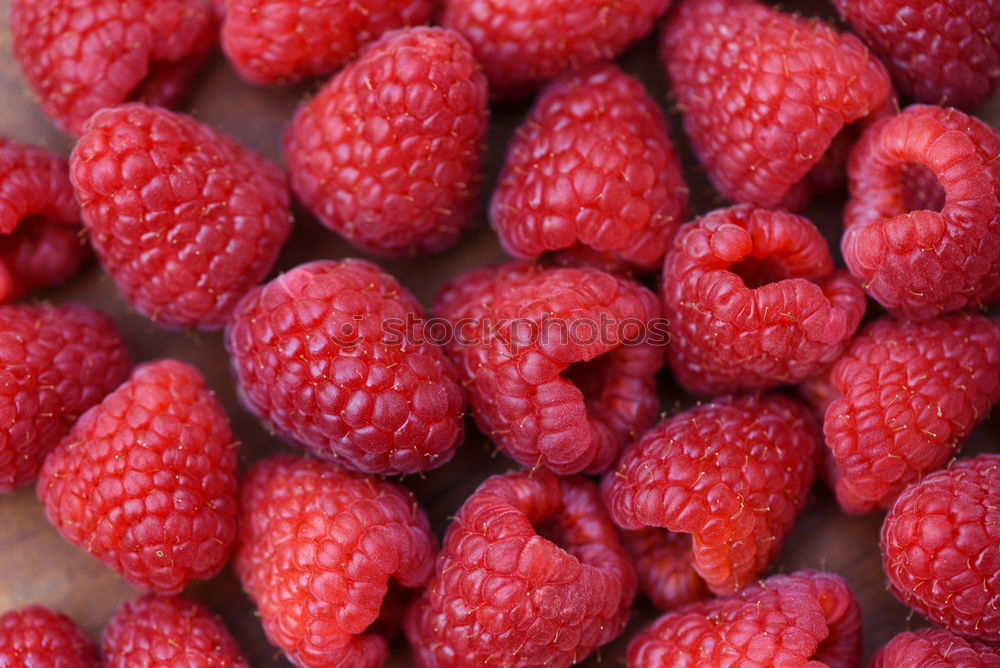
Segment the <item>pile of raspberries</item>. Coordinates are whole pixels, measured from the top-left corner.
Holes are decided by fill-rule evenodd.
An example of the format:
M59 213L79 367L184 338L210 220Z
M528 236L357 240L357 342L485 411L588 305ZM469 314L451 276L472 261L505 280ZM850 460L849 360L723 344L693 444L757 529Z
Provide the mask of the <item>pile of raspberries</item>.
M872 668L1000 667L1000 453L960 458L960 447L1000 398L1000 322L987 313L1000 298L1000 132L970 114L1000 83L1000 0L834 0L843 23L804 17L756 0L30 0L9 0L10 49L47 118L76 140L69 157L0 137L0 493L33 483L46 517L60 534L146 594L125 603L105 627L99 647L63 614L36 605L0 615L0 667L249 667L221 618L181 593L192 580L213 578L230 562L271 643L298 668L375 668L402 651L420 668L563 667L582 661L625 632L639 593L663 612L653 623L630 627L626 662L634 668L860 668L862 611L847 581L833 572L768 573L820 478L846 514L886 513L878 547L891 591L933 626L899 634L870 659ZM225 410L197 367L167 357L134 365L113 319L89 305L22 299L70 282L92 252L131 308L168 330L220 330L244 409L290 448L239 470L239 447ZM280 166L189 115L175 111L218 45L239 77L260 86L328 78L289 118ZM512 464L455 507L442 536L401 478L446 465L475 429ZM457 244L486 201L491 225L510 261L453 277L427 308L371 257L420 257L424 271L456 275L430 256ZM729 205L696 216L663 106L613 60L651 32L696 167ZM293 226L293 202L370 259L315 259L274 277L272 271ZM490 107L531 98L494 185L484 178ZM846 190L838 252L802 211L817 197L829 207Z

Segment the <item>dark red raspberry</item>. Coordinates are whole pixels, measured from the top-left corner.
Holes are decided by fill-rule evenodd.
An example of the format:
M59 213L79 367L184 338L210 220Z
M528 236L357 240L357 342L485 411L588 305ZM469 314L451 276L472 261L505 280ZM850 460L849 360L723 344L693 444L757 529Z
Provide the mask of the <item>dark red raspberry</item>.
M950 632L938 629L922 629L915 632L900 633L880 649L872 659L869 668L1000 668L1000 651L977 642L964 639Z
M793 195L793 190L821 160L842 128L882 109L893 95L887 71L854 35L839 34L823 21L785 14L752 0L685 0L669 20L661 38L661 56L668 73L693 148L719 192L734 201L772 208Z
M213 577L226 563L236 535L237 443L222 407L196 368L174 360L162 360L137 366L131 378L86 413L46 459L39 477L37 492L49 520L68 541L84 549L123 576L132 586L168 594L179 592L191 579Z
M363 51L359 59L334 76L317 95L299 108L284 139L284 152L296 194L321 222L361 249L381 255L396 256L441 251L455 242L477 209L488 114L486 81L465 40L452 31L436 28L414 28L390 32Z
M491 219L505 249L511 255L527 259L579 245L615 254L645 270L653 270L661 260L675 229L682 222L688 194L662 112L648 96L641 82L609 63L599 63L561 77L543 91L513 139L491 203Z
M216 23L209 3L195 0L11 0L10 26L14 43L14 54L26 79L35 92L46 115L64 131L76 135L82 134L85 121L98 110L131 101L139 101L158 106L172 106L178 103L210 53L216 39Z
M241 400L248 409L266 423L269 429L325 458L333 459L353 470L383 474L412 473L437 467L447 462L464 437L463 396L455 368L425 330L426 319L422 307L412 295L391 276L366 260L307 262L250 292L237 308L226 331L226 343Z
M778 551L806 500L815 472L816 449L820 446L818 425L810 411L800 403L778 395L717 399L665 420L624 451L617 469L604 476L603 491L609 512L617 525L630 530L651 526L693 534L692 556L695 568L713 592L723 596L740 590L764 571Z
M961 314L919 323L897 322L887 316L869 326L834 365L831 376L839 397L826 410L824 427L826 441L837 461L836 490L839 503L847 512L860 513L890 506L904 487L948 463L978 422L986 418L992 405L1000 398L1000 323L989 318Z
M894 314L914 320L930 318L944 312L990 303L1000 298L1000 178L1000 134L985 123L956 110L914 104L897 115L880 120L866 131L854 149L848 165L850 198L844 213L845 232L841 244L847 265L869 294Z
M581 660L623 631L636 588L635 575L614 527L601 503L596 485L579 477L559 478L543 469L512 473L487 479L462 507L447 532L434 576L424 594L408 611L405 628L419 668L457 668L492 665L564 667Z
M180 596L163 596L151 594L128 601L120 607L103 631L102 640L105 668L179 668L183 666L213 668L250 668L243 658L239 648L222 621L202 605Z
M445 0L441 23L461 33L470 43L489 80L491 95L502 98L527 97L543 84L568 70L598 61L616 59L630 45L650 32L659 16L669 7L669 0Z
M818 373L841 354L859 324L867 303L863 292L845 272L836 271L826 241L810 221L793 214L741 205L715 211L682 227L665 259L662 289L665 316L670 324L671 339L667 349L667 359L678 382L692 392L709 395L796 383Z
M73 620L63 614L55 612L38 605L34 605L0 615L0 665L9 668L98 668L100 665L95 647Z
M776 575L744 589L734 597L697 603L664 615L637 635L630 643L627 656L629 665L656 668L671 666L715 667L720 666L798 666L822 668L858 668L861 657L861 612L847 582L832 573L801 571L790 575Z
M350 473L329 462L280 456L259 462L243 481L240 536L234 565L245 590L256 603L268 638L299 668L376 668L385 662L388 652L385 638L366 631L378 618L390 576L406 587L422 587L431 576L437 544L424 513L411 493L396 484L371 476Z
M640 591L660 610L671 610L708 597L709 593L705 583L695 569L692 556L692 538L690 534L675 533L659 528L648 527L634 531L622 531L623 543L632 560L637 574Z
M905 603L936 624L956 633L992 642L1000 641L1000 455L989 454L962 460L947 470L934 473L903 491L886 517L881 534L883 565L895 593Z
M278 167L227 136L187 116L135 103L95 113L71 155L71 177L95 251L131 305L164 327L220 329L241 296L268 274L291 228L287 179Z
M129 356L123 340L112 321L99 311L82 305L69 304L60 306L0 305L0 492L6 492L35 479L45 457L69 431L80 414L99 402L127 378L130 368Z
M246 80L258 84L285 83L332 73L354 57L360 49L389 30L426 23L431 18L432 0L281 0L228 0L221 35L222 47L237 73Z
M478 427L507 455L527 467L542 465L562 475L607 470L623 447L656 421L659 410L655 376L662 364L662 341L655 343L660 314L655 295L637 283L588 268L548 268L517 262L478 269L447 284L436 297L435 314L451 321L456 335L449 340L449 351L457 363Z

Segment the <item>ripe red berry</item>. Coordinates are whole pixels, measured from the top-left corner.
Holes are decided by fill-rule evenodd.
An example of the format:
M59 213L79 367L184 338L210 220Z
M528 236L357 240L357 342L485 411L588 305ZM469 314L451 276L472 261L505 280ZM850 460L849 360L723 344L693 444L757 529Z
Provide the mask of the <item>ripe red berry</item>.
M334 76L316 96L298 108L284 140L284 152L296 194L321 222L361 249L381 255L396 256L441 251L454 243L477 209L488 112L486 82L465 40L452 31L436 28L415 28L390 32L363 51L359 59Z
M69 304L60 306L0 305L0 457L0 492L6 492L35 479L45 457L69 431L78 416L101 400L127 378L131 366L125 344L112 321L99 311L82 305Z
M692 538L690 534L674 533L660 528L649 527L633 531L622 531L622 542L631 557L637 574L640 591L660 610L671 610L709 597L707 586L694 567L692 552Z
M267 636L299 668L376 668L385 662L388 652L386 639L367 630L378 618L390 576L406 587L421 587L430 579L437 545L425 514L411 494L401 486L372 476L350 473L329 462L280 456L257 463L244 479L242 491L240 537L234 565L246 592L256 602Z
M187 116L135 103L95 113L71 155L71 178L94 249L130 304L158 323L173 328L220 329L241 296L268 274L290 230L289 194L285 176L279 168L229 137Z
M795 189L822 158L842 128L884 108L893 95L887 71L854 35L839 34L823 21L788 15L752 0L684 0L668 22L661 39L661 53L694 150L719 192L731 200L770 208L788 199L804 199Z
M962 460L947 470L934 473L903 491L886 517L881 534L884 568L894 591L901 600L934 623L958 634L991 642L1000 641L1000 455L988 454Z
M635 592L635 574L593 483L579 477L559 478L543 469L519 472L488 478L463 505L447 532L434 576L424 594L409 609L404 626L419 668L457 668L494 665L564 667L581 660L623 631Z
M957 110L917 105L875 123L862 136L852 152L848 166L850 198L844 213L843 255L851 272L862 282L866 291L893 314L915 320L931 318L942 313L990 303L1000 298L1000 166L1000 133L984 123Z
M880 649L872 659L869 668L1000 668L1000 650L977 642L964 639L948 631L928 628L913 632L900 633Z
M641 82L609 63L599 63L559 78L542 92L528 116L515 134L491 202L491 220L506 251L513 256L527 259L579 245L606 251L649 271L657 267L686 208L687 192L663 114L647 94Z
M414 473L446 464L464 437L463 398L456 371L439 346L429 338L423 309L416 299L391 276L366 260L345 260L307 263L250 292L237 308L225 334L240 397L249 410L264 421L270 429L322 457L335 460L353 470L383 474Z
M63 614L51 611L37 604L0 615L0 666L11 668L98 668L100 665L95 647L73 620Z
M632 530L653 526L694 535L692 552L694 568L715 594L726 595L737 592L760 575L774 558L804 505L815 473L816 452L820 445L818 427L812 414L804 405L779 395L717 399L665 420L624 451L617 468L605 476L603 483L604 498L612 518L621 527Z
M177 593L191 580L213 577L226 563L236 535L237 444L222 407L196 368L172 359L138 365L131 378L83 415L57 448L47 457L40 474L37 491L49 520L69 542L81 547L123 576L132 586L168 594Z

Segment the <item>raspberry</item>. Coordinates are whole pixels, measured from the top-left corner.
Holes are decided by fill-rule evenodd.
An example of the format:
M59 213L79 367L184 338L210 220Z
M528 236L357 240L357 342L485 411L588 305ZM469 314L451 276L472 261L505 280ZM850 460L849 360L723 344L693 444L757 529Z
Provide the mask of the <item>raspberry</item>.
M662 346L653 342L660 312L654 294L636 283L588 268L546 268L517 262L476 270L447 284L437 296L434 313L452 322L456 334L449 343L479 427L508 456L526 466L542 465L563 476L583 471L594 473L606 470L626 444L655 422L659 409L655 377L662 364Z
M836 494L841 505L847 512L860 513L890 506L905 486L946 465L978 422L988 416L990 408L1000 397L1000 323L987 317L964 315L946 316L921 323L897 322L886 316L868 327L853 343L832 369L833 383L840 396L827 409L824 426L826 441L837 460Z
M734 597L697 603L662 616L632 640L628 649L629 666L690 666L700 668L724 666L800 666L831 668L855 668L861 665L861 614L858 604L846 582L835 574L812 571L802 571L789 575L776 575L744 589Z
M179 103L198 71L208 58L216 39L216 25L211 6L198 0L11 0L10 24L15 56L25 77L40 100L43 111L62 130L75 135L81 134L89 117L100 109L138 100L156 106L173 106Z
M86 245L80 236L79 212L68 176L68 166L65 159L48 151L0 137L0 302L11 301L38 287L58 284L72 277L78 270L86 257Z
M934 473L903 491L886 517L881 534L883 565L895 593L905 603L936 624L956 633L992 642L1000 640L1000 494L1000 455L981 455L960 461L947 470Z
M543 84L568 70L603 60L613 60L623 53L627 47L650 32L659 16L667 10L671 0L528 0L445 0L441 24L460 32L470 43L489 80L491 95L501 98L515 98L528 96Z
M95 647L74 622L66 615L52 611L37 605L0 614L0 665L11 668L96 668L100 665Z
M861 320L866 305L864 293L845 272L836 271L825 239L809 221L793 214L741 205L717 210L681 227L664 262L663 288L664 315L671 324L671 340L667 350L668 361L678 382L693 392L707 395L796 383L816 374L841 354Z
M265 421L269 429L353 470L386 474L418 472L439 466L448 461L464 437L463 398L456 371L439 346L427 338L423 309L413 296L392 277L371 263L351 259L342 261L316 261L301 266L250 292L238 307L226 331L226 343L241 400L252 413Z
M602 506L596 485L579 477L560 478L543 469L489 477L464 504L447 532L434 576L423 595L409 610L404 625L419 668L437 668L492 665L564 667L583 659L595 649L616 637L624 628L635 593L635 575L615 529Z
M684 126L694 150L720 194L732 200L769 208L780 204L822 159L841 129L883 108L893 95L887 71L854 35L839 34L823 21L788 15L751 0L684 0L667 24L660 41L661 55L683 115Z
M671 610L708 597L707 587L695 569L692 560L692 540L690 534L679 534L656 528L646 528L636 531L622 531L623 543L633 562L637 575L640 590L661 610Z
M232 139L186 116L135 103L94 114L71 156L71 178L94 249L128 301L142 313L168 328L220 329L241 296L267 275L291 229L287 180L279 168Z
M1000 161L1000 134L983 122L953 109L914 105L871 126L852 151L848 167L850 198L844 213L843 255L851 272L862 281L867 292L894 315L916 320L931 318L941 313L992 302L1000 296Z
M432 0L284 0L280 2L257 0L228 0L221 35L223 49L238 74L247 81L258 84L285 83L332 73L354 57L361 48L389 30L426 23L431 18Z
M372 668L383 665L389 652L384 637L364 632L378 617L390 576L406 587L422 587L431 576L436 543L425 514L411 494L401 486L370 476L350 473L329 462L280 456L262 461L252 468L243 482L240 536L234 565L246 592L256 602L267 636L299 668Z
M671 237L683 217L688 197L677 156L669 138L665 117L638 81L610 63L599 63L559 78L543 91L514 137L491 204L491 220L507 253L525 259L579 244L601 251L610 251L648 271L661 261Z
M964 639L947 631L936 629L922 629L916 632L900 633L878 651L870 663L869 668L1000 668L1000 651L982 644Z
M237 444L221 406L196 368L174 360L162 360L139 365L128 380L88 411L44 462L36 489L49 520L68 541L84 549L123 576L132 586L171 594L179 592L191 579L212 577L225 565L236 534Z
M718 399L666 419L624 451L616 470L607 474L602 482L605 501L612 518L622 528L633 530L652 525L693 535L692 556L695 569L716 595L734 594L763 572L776 554L804 504L815 473L815 459L819 441L818 427L810 411L804 405L778 395Z
M296 194L321 222L356 246L374 254L397 256L441 251L455 243L477 209L487 122L487 84L466 42L454 32L438 28L415 28L390 32L363 51L359 59L334 76L317 95L298 109L284 139L284 152Z
M0 492L6 492L35 479L45 457L69 431L79 415L101 400L127 378L130 368L129 356L124 343L114 324L101 312L82 305L70 304L61 306L0 305L0 453Z
M128 601L117 611L104 630L102 640L106 668L130 668L136 666L151 668L170 668L183 666L221 668L249 668L236 643L221 620L200 604L180 596L163 596L151 594Z

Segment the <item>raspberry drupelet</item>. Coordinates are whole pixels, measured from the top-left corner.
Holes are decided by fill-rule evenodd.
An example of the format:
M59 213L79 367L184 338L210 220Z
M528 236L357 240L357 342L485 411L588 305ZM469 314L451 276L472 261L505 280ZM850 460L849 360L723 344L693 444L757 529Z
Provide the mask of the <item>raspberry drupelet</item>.
M930 628L897 634L891 641L878 650L868 668L1000 668L1000 650L984 644L968 640L948 631Z
M97 668L101 666L96 648L74 621L64 614L52 611L39 605L34 605L21 609L9 611L0 616L0 665L11 668Z
M671 610L709 597L708 588L694 566L692 552L692 535L672 532L656 527L647 527L634 531L622 530L622 541L626 551L630 554L637 576L640 591L660 610Z

